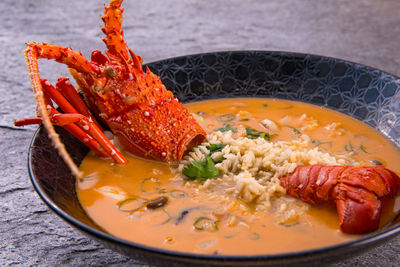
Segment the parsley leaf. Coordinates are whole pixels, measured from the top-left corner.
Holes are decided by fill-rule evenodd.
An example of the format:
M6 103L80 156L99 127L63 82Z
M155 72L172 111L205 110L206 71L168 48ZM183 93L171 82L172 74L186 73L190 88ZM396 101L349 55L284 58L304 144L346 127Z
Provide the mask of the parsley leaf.
M215 129L214 131L218 131L225 132L231 130L229 131L235 132L238 130L235 128L233 128L229 125L231 124L227 124L225 125L223 126L225 127Z
M251 139L255 139L259 137L264 138L265 138L269 141L271 141L269 140L277 135L275 134L273 134L271 135L266 132L258 131L256 129L249 127L245 127L246 131L247 137Z
M207 146L207 148L210 152L210 156L211 155L215 152L217 152L222 151L222 150L225 146L225 144L209 144L211 145Z
M204 162L198 161L193 161L183 169L182 173L187 176L189 180L193 180L197 178L205 178L205 179L214 177L219 175L219 170L215 167L215 163L214 162L210 156L207 156Z

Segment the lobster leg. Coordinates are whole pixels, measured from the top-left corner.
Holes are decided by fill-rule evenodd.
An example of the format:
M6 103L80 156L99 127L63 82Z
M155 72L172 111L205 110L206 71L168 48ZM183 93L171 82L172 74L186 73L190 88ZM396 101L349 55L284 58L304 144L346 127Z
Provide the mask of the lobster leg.
M93 116L89 110L87 106L79 95L77 91L74 87L70 82L68 78L64 77L59 77L56 83L56 87L59 92L63 94L63 95L71 104L77 111L79 113L85 116L90 119L95 123L98 128L102 130L102 128L95 118Z
M76 125L74 124L68 124L63 126L61 126L69 132L80 141L91 149L95 151L99 156L104 157L109 157L109 155L102 150L100 145L98 142L85 132ZM15 120L14 123L15 126L22 126L36 124L42 124L42 118L38 117L34 118L26 118ZM59 114L58 110L52 109L50 112L50 119L52 124L57 125L57 122L53 119L53 115L55 114Z
M123 164L127 163L127 160L115 148L111 143L104 135L100 129L92 122L88 118L81 114L73 113L63 114L54 114L53 119L56 124L62 126L74 123L77 123L78 126L93 137L102 147L106 152L108 154L118 163Z
M75 123L88 134L94 138L101 146L106 152L108 156L109 155L118 163L125 164L127 161L105 136L102 132L93 121L91 117L87 118L85 115L79 114L75 107L70 104L59 91L50 84L45 78L41 80L44 91L49 95L49 96L66 114L61 114L52 108L51 109L51 118L52 122L56 124L64 127L71 128L69 124ZM70 83L70 87L76 92L72 86ZM77 98L80 96L76 94ZM80 101L74 100L78 103Z

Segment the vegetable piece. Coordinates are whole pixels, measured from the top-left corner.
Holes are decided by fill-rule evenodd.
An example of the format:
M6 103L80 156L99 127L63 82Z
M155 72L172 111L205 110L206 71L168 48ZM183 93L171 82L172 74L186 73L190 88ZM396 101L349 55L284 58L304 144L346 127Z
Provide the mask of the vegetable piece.
M286 125L282 126L293 130L294 134L298 134L298 135L302 133L296 128L291 126Z
M238 120L240 121L249 121L251 119L247 118L243 118L243 119Z
M178 225L181 221L182 223L183 219L187 216L185 215L188 215L191 210L192 209L186 209L182 211L181 211L178 217L176 218L175 225Z
M193 161L183 169L182 173L187 176L189 180L193 180L197 178L210 178L215 177L219 175L219 170L215 167L215 163L214 162L210 156L207 156L204 162L197 161Z
M265 108L269 107L268 106L268 104L265 103L261 105L264 107Z
M246 127L246 133L248 138L252 139L259 138L257 137L266 138L269 142L273 137L277 136L277 134L273 134L271 135L265 132L259 131L258 131L255 129L250 127Z
M142 208L144 208L143 207L145 203L142 199L134 197L130 198L129 198L122 201L117 204L118 205L118 209L123 212L134 212Z
M327 142L315 140L312 140L312 144L315 144L316 147L319 147L321 145L328 144L332 149L332 142L327 141Z
M163 196L152 200L147 203L146 207L150 209L156 209L161 207L167 204L168 200L168 197Z
M224 127L215 129L214 131L218 131L223 132L230 131L235 132L238 130L235 128L233 128L229 125L231 124L225 124Z
M257 232L253 232L249 234L248 237L249 239L253 240L257 240L261 237L260 236Z
M294 105L289 105L289 106L278 108L284 110L290 109L294 107Z
M286 227L292 227L297 225L301 223L297 221L290 223L280 223L281 226Z
M362 151L367 154L370 154L366 149L364 145L361 144L359 147L361 151Z
M177 199L185 198L187 195L188 194L184 191L180 190L173 190L170 192L170 196Z
M207 217L201 216L196 219L193 225L196 230L200 230L217 231L218 229L218 222L220 222Z
M150 177L142 180L140 187L140 191L144 193L149 193L158 191L160 188L160 180L156 178L152 177Z
M213 160L215 164L217 164L223 162L226 158L222 156L222 157L217 160Z
M209 116L209 114L201 111L200 111L196 113L199 115L202 116Z
M226 113L228 114L219 115L221 116L216 117L216 120L221 122L224 123L231 122L235 119L235 115L230 113Z
M374 159L370 160L370 163L371 161L374 165L379 166L383 166L384 165L381 161Z
M209 144L211 145L207 146L207 148L210 152L210 154L211 156L214 152L218 152L222 151L222 150L225 146L225 144Z
M167 219L158 224L155 225L163 225L169 222L172 218L170 214L164 209L161 210L167 215Z

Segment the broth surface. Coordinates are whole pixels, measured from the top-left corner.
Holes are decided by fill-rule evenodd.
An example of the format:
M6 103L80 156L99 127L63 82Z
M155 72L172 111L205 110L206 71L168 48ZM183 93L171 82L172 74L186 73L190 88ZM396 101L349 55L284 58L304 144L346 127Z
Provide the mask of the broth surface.
M221 209L220 203L207 198L207 194L195 186L185 186L185 181L175 178L174 168L166 164L137 158L123 151L129 162L126 166L115 165L111 160L100 159L92 151L83 161L80 168L85 177L77 182L77 191L81 204L90 217L100 226L112 235L134 242L154 247L185 252L234 255L272 254L299 251L341 243L360 237L341 233L335 208L322 206L310 206L298 200L293 200L294 206L306 207L301 217L293 224L278 224L274 211L260 212L253 209L238 199L232 199L233 204L229 214ZM346 115L321 107L298 102L260 98L235 98L212 100L193 103L185 105L191 112L200 116L199 123L208 132L228 125L233 128L241 126L277 134L272 141L294 139L300 133L306 134L313 140L310 149L318 146L321 151L337 154L352 153L352 158L364 165L373 165L378 161L396 173L400 173L400 156L395 146L372 128ZM152 210L144 207L145 202L163 196L168 197L168 203L161 208ZM391 205L382 217L382 224L387 223L398 209L397 205ZM279 130L275 132L261 123L265 118L279 124ZM233 119L225 114L233 114Z

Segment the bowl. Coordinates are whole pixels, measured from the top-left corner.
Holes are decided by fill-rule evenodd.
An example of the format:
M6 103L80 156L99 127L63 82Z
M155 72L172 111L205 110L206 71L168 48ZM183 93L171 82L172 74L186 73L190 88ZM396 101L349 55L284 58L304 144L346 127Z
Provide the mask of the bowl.
M337 59L314 55L285 52L250 51L233 51L190 55L158 61L148 64L151 70L160 76L165 85L169 89L183 102L189 102L207 99L233 97L263 97L295 100L327 107L349 115L373 127L392 141L396 147L400 148L400 78L376 69L362 65ZM392 238L400 232L400 218L385 228L350 242L300 252L246 256L204 255L179 252L150 247L118 238L109 234L95 223L84 211L80 205L75 190L75 179L52 145L43 127L36 131L29 149L28 160L29 174L34 187L42 199L54 212L71 225L113 250L150 264L159 265L211 265L248 266L294 264L301 265L328 263L364 252ZM63 142L76 163L80 163L89 150L62 128L56 128Z

